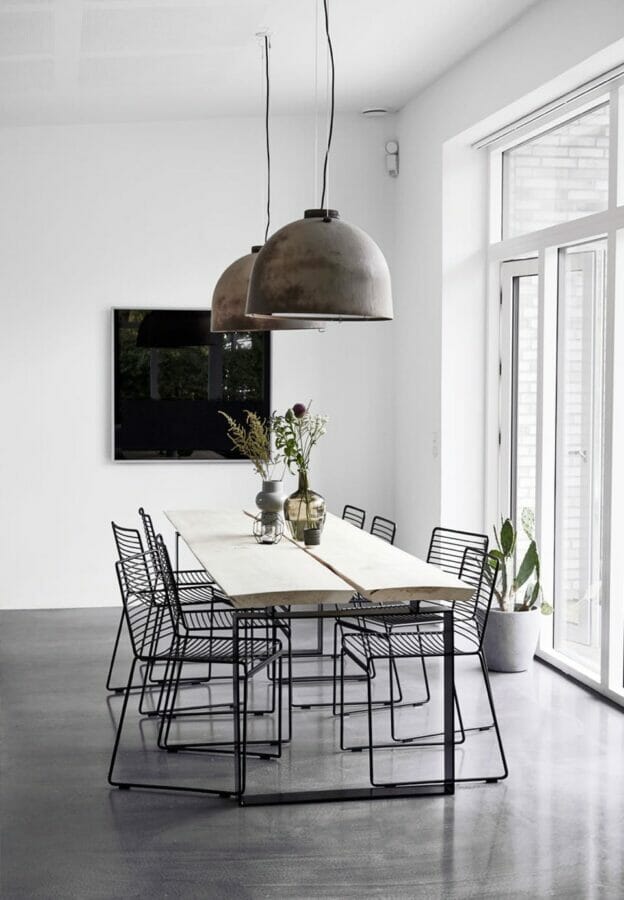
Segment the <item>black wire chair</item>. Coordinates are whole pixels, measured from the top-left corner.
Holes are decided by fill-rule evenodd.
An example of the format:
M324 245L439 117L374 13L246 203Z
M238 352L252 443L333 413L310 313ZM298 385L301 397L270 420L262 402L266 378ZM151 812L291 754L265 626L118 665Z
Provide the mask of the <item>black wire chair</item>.
M363 529L366 517L366 511L353 505L346 504L344 507L342 515L342 519L349 522L358 528Z
M427 554L427 562L440 568L445 572L466 581L477 591L480 585L482 572L480 566L477 572L467 563L466 551L470 549L486 555L488 547L488 536L483 534L436 526L432 531ZM335 629L381 630L388 634L395 628L409 627L414 625L422 608L427 608L419 601L414 601L409 604L415 616L393 615L366 618L365 610L370 602L356 595L351 602L354 606L363 608L363 612L356 620L342 619L336 621ZM421 706L429 701L431 696L425 656L421 660L426 699L406 702L405 706ZM398 696L393 704L393 713L396 705L403 702L400 680L397 668L393 666L394 675L398 688ZM461 740L465 740L460 706L456 701ZM395 737L395 720L392 714L391 723L391 734ZM455 617L462 615L460 606L453 606ZM334 647L338 647L338 636L334 634ZM334 686L334 700L336 700L336 686ZM334 702L334 713L338 712ZM445 605L442 600L439 605Z
M480 570L476 574L472 566L467 565L466 551L473 550L480 554L487 554L489 542L488 535L436 526L432 531L426 559L428 563L436 566L446 573L466 581L477 590L480 583ZM382 625L402 627L409 624L409 620L399 616L393 621L392 617L385 617ZM428 605L422 601L411 601L410 606L415 613ZM461 613L461 609L454 605L455 616ZM444 601L437 601L437 605L444 605Z
M170 598L175 598L175 608L180 610L181 622L189 633L208 632L210 639L228 639L233 637L233 612L229 610L219 610L204 604L194 605L186 599L182 601L187 589L178 586L166 546L161 536L156 536L157 557L160 565L160 573ZM254 663L253 648L265 646L257 638L258 627L264 631L267 646L280 630L286 641L290 668L290 628L284 620L276 617L269 618L246 609L245 624L245 635L251 654L250 663ZM184 706L168 712L167 735L172 719L200 715L208 709L220 715L223 705L227 710L232 708L231 704L204 704L197 706ZM281 668L278 674L273 666L268 679L272 696L270 708L253 708L253 716L261 716L275 712L277 700L277 691L281 689ZM232 680L227 676L212 676L212 664L208 664L208 678L198 680L193 678L183 679L178 672L176 691L180 685L187 684L195 685L213 680ZM187 742L184 748L205 749L205 742L191 744ZM289 722L288 741L291 733L291 693L289 684ZM263 654L258 661L263 669Z
M340 661L340 749L360 751L368 749L371 781L374 785L374 750L439 745L441 741L429 741L435 734L404 738L391 735L393 741L375 744L373 738L373 719L374 705L371 701L371 681L374 662L384 660L390 665L405 659L427 659L444 656L444 641L434 610L415 615L416 628L413 623L409 630L401 629L386 631L352 631L342 635ZM480 664L492 719L491 723L461 730L464 738L466 731L483 731L494 728L503 771L498 774L455 778L459 782L485 781L492 782L508 777L508 768L494 704L483 647L483 642L498 572L498 563L491 569L487 561L487 555L481 548L467 547L462 554L458 575L468 582L478 577L479 585L470 601L455 601L454 621L454 657L476 656ZM367 703L369 744L348 746L345 742L344 678L346 657L367 674ZM390 691L394 681L390 676Z
M187 622L192 622L193 628L208 628L212 631L219 630L231 630L233 626L232 605L229 598L207 570L182 570L178 568L171 569L178 595L179 602L185 607ZM138 512L143 524L148 547L154 554L158 552L157 539L151 516L141 507ZM181 679L180 684L195 685L213 680L220 681L229 676L214 675L210 665L205 677L190 677ZM275 696L273 692L271 706L263 710L254 710L255 716L274 712ZM258 620L252 618L248 623L253 639L259 624ZM262 621L261 625L266 631L266 638L269 639L270 623ZM288 630L281 619L279 625L283 633L288 634ZM193 714L194 707L184 709L183 714ZM176 542L176 562L179 557ZM194 606L192 613L187 607ZM176 531L176 541L180 537ZM152 679L156 684L158 679Z
M206 572L203 583L200 579L203 570L181 572L182 577L178 585L181 603L198 606L203 604L220 618L217 628L231 628L231 614L226 610L215 611L216 600L221 604L229 605L229 600L214 581L208 581ZM113 522L111 524L118 553L120 560L143 553L145 548L138 529L123 527ZM112 678L122 633L124 628L125 617L122 609L114 643L106 681L107 690L119 694L123 693L125 686L112 684ZM148 548L154 555L156 552L156 539L151 518L141 507L139 512L144 525ZM162 575L154 571L153 575L155 579L152 589L163 592ZM215 626L214 617L211 621ZM192 683L198 683L195 678Z
M386 541L391 544L394 544L397 527L395 522L381 516L375 516L371 524L370 533Z
M334 623L333 646L333 658L334 662L333 675L333 688L332 707L334 714L338 714L336 705L337 701L336 693L338 649L338 630L344 628L351 628L362 629L362 624L359 620L355 621L345 618L337 618ZM380 516L374 516L369 533L391 544L394 543L397 527L395 522ZM370 602L356 592L349 602L356 607L362 607L371 606ZM376 705L389 706L392 700L384 700L375 701ZM396 672L398 696L402 699L402 689ZM357 676L346 679L355 681L362 680ZM358 702L346 704L352 706L362 706ZM374 620L378 620L382 617L374 617Z
M268 758L279 758L282 748L282 644L273 633L271 640L251 638L247 629L235 640L230 633L203 631L205 620L201 620L202 628L197 629L186 619L191 609L181 603L167 551L162 539L158 538L156 555L150 551L121 559L115 565L134 656L125 690L108 773L108 783L122 789L133 787L176 790L231 796L244 790L246 756L253 755ZM213 788L115 779L115 768L136 669L138 663L144 663L148 669L156 663L164 663L167 671L160 690L157 747L173 751L189 749L234 756L236 781L232 789ZM169 738L171 723L174 718L182 668L187 663L215 664L231 666L234 688L234 702L230 711L233 724L232 741L171 742ZM268 667L275 667L279 698L277 709L277 738L250 742L247 737L248 685L251 678ZM248 751L248 744L265 744L264 752ZM205 708L204 714L210 721L211 709Z

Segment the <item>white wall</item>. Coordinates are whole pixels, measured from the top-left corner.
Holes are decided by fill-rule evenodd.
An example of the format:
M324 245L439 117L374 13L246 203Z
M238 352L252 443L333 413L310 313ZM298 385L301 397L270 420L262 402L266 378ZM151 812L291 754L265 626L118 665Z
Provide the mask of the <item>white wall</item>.
M0 133L0 387L3 417L0 450L2 605L6 607L96 605L116 602L108 520L133 521L139 503L156 512L165 508L249 503L258 482L247 464L118 464L110 460L110 307L115 306L207 306L218 274L262 235L264 167L260 120L221 119L198 123L3 129ZM388 257L393 274L396 320L391 324L344 324L324 332L274 336L274 406L310 399L333 420L313 468L313 482L337 511L346 500L398 518L400 545L422 554L434 523L482 528L484 487L485 275L480 261L485 237L481 188L462 190L461 166L466 163L464 130L506 108L509 119L540 98L540 87L553 78L552 91L572 86L564 73L585 60L624 34L624 4L619 0L544 0L412 101L394 121L338 117L330 202L374 236ZM274 226L291 220L317 201L312 197L312 127L307 119L280 119L274 125ZM384 172L383 142L392 136L400 138L400 177L392 181ZM469 243L456 236L469 230Z
M600 71L602 61L583 62L624 35L624 4L619 0L544 0L415 98L398 116L401 168L396 207L396 250L394 259L396 388L397 410L395 506L401 545L415 552L424 552L432 526L439 522L456 527L484 527L485 465L484 437L486 341L486 275L482 261L485 242L485 170L467 159L468 137L454 138L490 116L493 128L555 95ZM601 67L616 64L605 52ZM463 166L470 166L470 177L461 179Z
M259 119L218 119L197 123L9 128L0 131L0 383L2 415L0 461L2 605L6 608L107 605L117 603L110 519L131 525L141 504L156 515L158 526L166 529L162 509L251 504L260 483L247 463L113 463L110 451L110 309L114 306L207 308L217 276L232 261L262 239L265 178L261 123ZM313 460L313 486L326 496L333 511L348 501L391 516L393 496L392 324L344 324L325 331L274 335L274 406L279 409L313 398L316 410L330 415L329 429ZM392 183L384 168L384 141L394 136L392 120L369 122L343 115L337 121L329 202L346 218L369 231L391 260L393 235ZM273 128L273 227L301 216L305 207L313 206L312 122L302 119L276 119Z

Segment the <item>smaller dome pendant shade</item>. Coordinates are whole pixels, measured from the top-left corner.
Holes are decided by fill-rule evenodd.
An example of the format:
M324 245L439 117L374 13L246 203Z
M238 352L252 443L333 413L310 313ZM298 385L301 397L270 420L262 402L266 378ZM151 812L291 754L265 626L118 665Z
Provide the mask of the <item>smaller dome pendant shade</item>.
M254 317L246 315L246 307L250 276L261 248L260 246L254 246L250 253L236 260L221 275L214 289L211 312L211 332L238 332L303 329L320 327L315 321L287 319L276 317Z
M337 210L305 210L304 218L291 223L274 233L261 250L251 274L246 312L251 316L308 317L317 320L389 320L393 318L390 274L384 255L370 236L360 228L341 221Z

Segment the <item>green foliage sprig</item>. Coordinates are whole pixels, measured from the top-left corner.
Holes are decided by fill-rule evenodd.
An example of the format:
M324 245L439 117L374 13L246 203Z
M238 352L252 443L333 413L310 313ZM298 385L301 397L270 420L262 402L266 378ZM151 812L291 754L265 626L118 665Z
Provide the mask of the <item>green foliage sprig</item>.
M274 414L271 421L271 427L275 437L276 451L281 454L290 472L308 473L309 467L311 450L325 433L328 420L328 416L312 415L309 411L311 400L306 408L301 402L296 404L283 415Z

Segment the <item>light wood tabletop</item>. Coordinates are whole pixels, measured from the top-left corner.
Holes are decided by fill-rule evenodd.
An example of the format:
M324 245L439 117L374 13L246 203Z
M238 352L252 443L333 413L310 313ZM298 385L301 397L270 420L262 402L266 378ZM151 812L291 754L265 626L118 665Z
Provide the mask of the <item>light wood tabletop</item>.
M258 544L253 536L251 515L240 509L166 511L166 516L202 566L209 571L237 607L246 608L306 604L345 604L355 591L378 604L412 600L467 600L475 589L437 568L330 514L326 518L320 545L307 548L286 537L274 545Z

